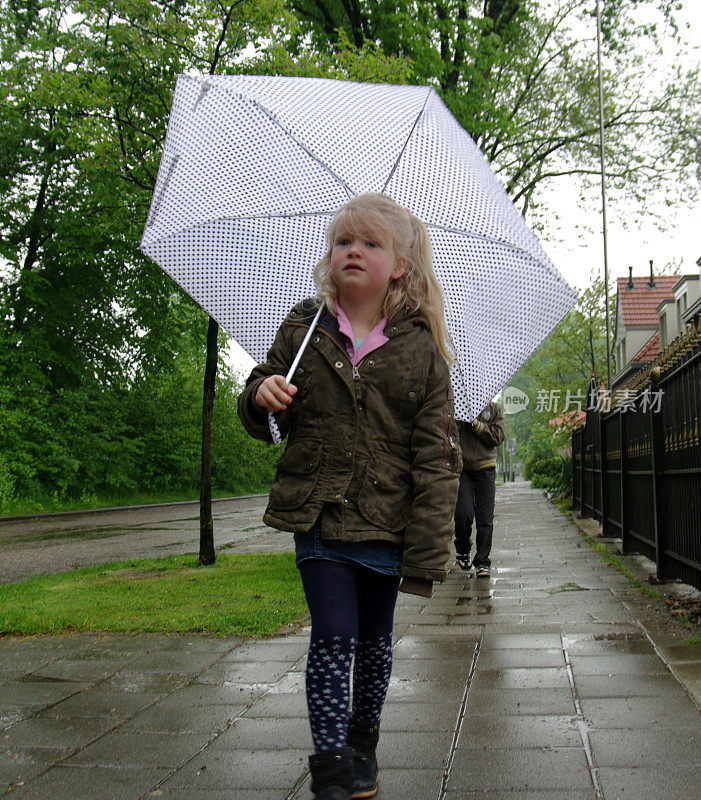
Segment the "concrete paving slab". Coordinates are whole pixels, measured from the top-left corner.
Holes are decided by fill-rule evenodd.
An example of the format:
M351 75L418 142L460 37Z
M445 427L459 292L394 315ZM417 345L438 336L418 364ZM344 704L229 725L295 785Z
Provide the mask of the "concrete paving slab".
M436 659L449 661L458 659L463 662L471 660L479 641L477 638L463 639L454 638L449 640L441 639L433 640L423 637L408 635L403 635L395 643L393 649L394 659L399 660L405 658Z
M188 681L188 677L178 674L145 673L129 670L123 670L101 683L100 688L107 691L118 691L142 694L149 694L155 698L169 693L175 689L185 685Z
M521 715L565 715L574 713L575 708L570 688L540 688L538 689L501 689L497 692L490 689L470 689L467 701L467 714L488 714L496 716Z
M276 682L282 678L290 668L290 661L266 661L257 659L243 662L225 661L219 661L208 669L197 678L202 683L227 684Z
M558 715L540 716L533 715L520 717L468 714L462 724L457 749L473 749L473 753L466 756L479 760L485 756L478 751L486 751L495 748L510 748L577 747L581 746L581 738L575 716Z
M535 633L511 634L500 632L487 632L484 636L480 644L481 651L505 649L509 650L520 649L532 650L537 649L561 649L562 644L560 635L556 633Z
M236 715L236 707L221 706L191 707L170 704L166 705L158 703L140 712L123 725L122 730L148 731L154 733L205 733L212 734L225 729L232 722Z
M609 730L591 729L588 734L594 761L600 767L649 767L655 763L664 771L671 755L676 766L701 767L701 729L670 729Z
M267 694L250 707L245 716L251 718L257 717L270 719L296 717L307 718L306 694L302 691L297 692L278 694Z
M560 688L569 689L570 685L567 671L565 667L552 667L524 668L520 667L496 669L482 669L478 658L476 670L471 683L472 690L489 690L497 692L503 689L513 689L526 690L548 688Z
M138 798L156 784L163 775L163 771L148 768L126 769L122 767L76 767L56 766L45 773L33 779L30 783L12 790L12 798L51 798L52 800L62 798L90 798L90 800L125 800L125 798Z
M175 769L191 758L208 743L211 737L201 734L181 732L155 733L121 728L105 735L65 760L65 766L85 766L154 768L161 771Z
M663 661L656 654L632 654L621 652L614 657L602 656L590 656L570 655L570 662L575 676L588 676L621 674L642 676L644 675L667 674L668 670Z
M698 768L679 767L673 770L637 768L603 767L598 770L598 777L606 800L628 800L631 796L639 800L667 800L671 798L693 798L699 796L699 775Z
M528 650L520 648L518 649L505 649L481 650L477 662L477 670L489 670L517 668L556 668L565 666L564 654L562 648Z
M457 749L447 785L485 791L502 790L583 790L592 789L589 769L585 755L580 747L558 748L543 748L505 749L497 751L489 750L488 754L470 749Z
M408 768L396 769L383 765L379 778L379 790L374 800L426 800L438 797L441 786L443 774L441 770L433 769L420 769ZM312 797L309 792L306 797Z
M226 730L214 739L209 746L209 750L216 750L235 751L239 749L266 750L279 750L302 749L312 753L312 743L310 727L307 719L301 717L280 719L276 721L274 740L270 735L270 720L266 718L258 718L240 717Z
M64 719L55 719L48 717L33 717L19 721L8 728L2 735L2 745L9 748L26 747L40 747L59 748L69 751L79 749L114 727L116 723L112 720L103 717Z
M686 694L680 691L679 695L646 697L644 701L636 697L627 698L581 699L582 712L594 728L638 729L643 728L697 728L701 723L700 715Z
M49 769L57 762L64 758L69 751L59 748L28 747L24 748L18 747L0 752L0 790L7 789L12 785L25 785L28 781Z
M580 698L609 698L650 697L658 695L671 695L683 693L683 689L670 672L642 676L621 674L575 677L575 682L577 693Z
M386 702L401 702L407 704L413 703L428 704L433 702L437 699L441 701L452 702L459 706L465 693L465 685L457 682L443 683L438 684L434 682L403 680L392 677L390 681Z
M200 789L196 788L169 788L166 790L160 789L150 792L147 798L164 798L164 800L282 800L288 795L278 790L256 789L246 789L240 790L209 788Z
M2 698L2 709L11 706L18 706L30 708L37 711L57 703L79 693L90 685L89 683L82 683L34 679L27 679L23 676L13 682L1 686L0 691Z
M383 731L377 751L378 761L388 768L409 768L432 769L445 766L452 738L452 732L446 731L413 731L409 732Z
M447 800L484 800L592 800L593 795L591 791L546 790L530 791L499 791L489 790L485 792L481 791L458 790L453 791L448 787Z
M454 732L458 719L460 705L454 701L439 700L440 696L434 693L434 699L430 705L423 703L409 703L403 700L396 702L388 701L385 705L382 717L382 732L397 731L441 731Z
M163 781L160 787L167 795L170 788L213 789L279 789L281 796L299 781L307 770L308 752L301 750L253 750L246 748L233 751L208 749L200 753L184 766Z
M471 660L466 658L454 659L435 659L399 658L394 662L392 672L394 677L398 680L427 681L438 683L445 683L456 682L464 684L468 677Z
M83 691L77 692L68 698L48 707L41 712L41 716L67 719L101 717L108 717L118 720L131 718L141 711L152 705L156 701L152 695L129 692L102 691L97 687L91 687Z

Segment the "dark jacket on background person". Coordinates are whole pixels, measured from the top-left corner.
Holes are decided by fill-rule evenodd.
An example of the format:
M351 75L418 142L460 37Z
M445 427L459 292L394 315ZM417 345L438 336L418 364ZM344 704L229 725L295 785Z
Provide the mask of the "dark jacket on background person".
M275 415L282 435L288 437L271 490L264 521L276 529L304 533L320 518L322 538L349 541L383 540L403 544L402 576L426 582L445 580L459 476L462 468L447 365L420 316L408 314L395 316L384 329L389 341L367 355L353 368L336 317L325 309L291 382L299 389L288 409ZM271 441L266 411L256 406L253 399L262 380L273 374L286 374L318 308L318 300L307 300L294 307L280 327L265 362L254 368L239 399L239 415L248 433L257 438Z
M458 421L463 468L471 471L483 469L496 465L497 457L497 446L503 442L505 437L505 419L503 411L497 403L491 401L478 416L476 425L462 421Z

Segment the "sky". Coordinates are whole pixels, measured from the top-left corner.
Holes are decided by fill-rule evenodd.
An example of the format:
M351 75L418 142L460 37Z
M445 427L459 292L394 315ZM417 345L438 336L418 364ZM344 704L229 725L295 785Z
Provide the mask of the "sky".
M701 202L669 209L665 217L665 229L661 229L659 221L652 213L646 214L644 209L613 203L610 193L607 200L607 260L610 279L627 276L632 265L634 275L648 275L650 258L656 270L672 263L678 266L680 274L698 273L699 267L696 262L701 256ZM575 288L581 289L590 284L592 273L604 275L604 253L600 189L592 196L592 200L584 210L580 205L577 188L563 181L552 187L540 199L558 213L558 220L548 228L547 221L539 235L541 244L565 279ZM693 68L701 62L701 0L683 0L682 8L678 13L681 28L690 46L684 65ZM671 59L677 56L676 50L670 47L663 54Z

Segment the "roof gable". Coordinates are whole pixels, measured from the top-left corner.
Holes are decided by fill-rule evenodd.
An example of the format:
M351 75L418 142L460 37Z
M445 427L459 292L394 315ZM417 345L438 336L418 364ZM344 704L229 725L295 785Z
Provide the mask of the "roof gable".
M655 287L649 287L649 277L633 277L634 286L631 290L628 285L628 278L623 277L617 278L617 295L622 321L624 325L657 327L659 323L657 308L664 300L673 299L674 295L673 289L680 279L679 275L662 275L654 277Z

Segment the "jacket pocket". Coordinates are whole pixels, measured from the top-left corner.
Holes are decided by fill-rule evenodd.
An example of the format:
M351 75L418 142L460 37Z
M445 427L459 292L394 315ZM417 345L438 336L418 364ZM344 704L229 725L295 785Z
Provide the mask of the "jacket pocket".
M319 474L323 444L321 440L305 440L289 441L278 463L275 479L270 489L269 508L280 510L292 510L297 509L305 503L315 488Z
M403 530L408 523L411 515L412 492L410 479L405 463L391 461L384 457L380 460L374 457L368 464L363 485L358 496L358 508L363 517L374 525L383 530L394 532Z

